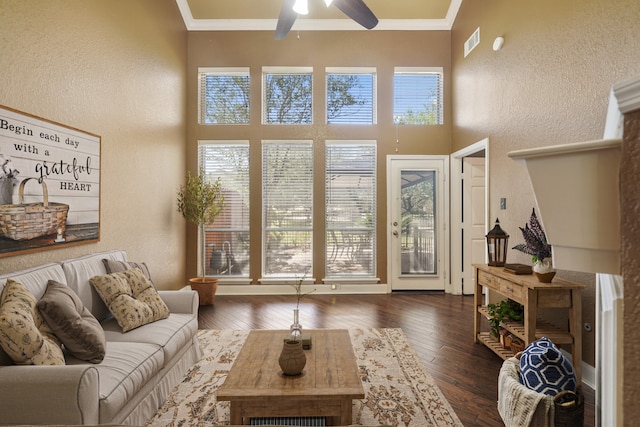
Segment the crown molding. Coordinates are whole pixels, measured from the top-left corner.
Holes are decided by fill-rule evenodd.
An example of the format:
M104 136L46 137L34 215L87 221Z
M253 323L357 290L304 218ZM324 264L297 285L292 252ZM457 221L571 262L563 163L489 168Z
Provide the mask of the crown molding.
M179 9L186 27L188 31L275 31L277 19L194 19L187 0L176 0ZM452 0L445 19L380 19L378 25L371 31L420 31L451 30L451 29L463 0ZM349 19L297 19L291 31L368 31L360 25Z
M640 110L640 77L625 80L617 83L613 86L613 90L617 99L618 105L620 112L624 114L638 110Z

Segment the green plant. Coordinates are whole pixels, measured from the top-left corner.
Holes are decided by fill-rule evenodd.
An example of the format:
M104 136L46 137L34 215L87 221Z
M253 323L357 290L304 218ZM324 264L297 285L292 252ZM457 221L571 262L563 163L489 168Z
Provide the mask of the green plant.
M224 200L220 178L214 181L207 177L202 168L197 176L188 171L185 184L179 187L177 200L178 210L186 220L198 226L203 240L205 235L205 225L213 223L223 208ZM201 278L204 279L205 275L206 255L204 250L201 251Z
M522 322L524 318L524 309L522 304L510 299L506 299L494 304L488 304L487 306L489 317L489 321L492 335L497 338L500 332L500 324L507 321Z

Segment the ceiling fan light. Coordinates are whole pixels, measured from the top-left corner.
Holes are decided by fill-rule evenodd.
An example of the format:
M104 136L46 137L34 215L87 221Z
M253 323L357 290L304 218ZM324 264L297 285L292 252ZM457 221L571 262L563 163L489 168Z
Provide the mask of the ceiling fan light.
M329 7L333 1L334 0L325 0L325 3L327 7Z
M302 15L306 15L309 13L308 6L308 0L296 0L293 6L293 9L297 14Z

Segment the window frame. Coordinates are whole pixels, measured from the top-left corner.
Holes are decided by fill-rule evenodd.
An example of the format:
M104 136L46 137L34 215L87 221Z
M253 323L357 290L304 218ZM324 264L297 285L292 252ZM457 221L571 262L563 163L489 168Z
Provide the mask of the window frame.
M326 283L340 279L367 280L375 279L377 272L376 258L377 232L377 183L378 175L377 167L378 145L376 140L356 140L347 139L343 140L325 140L325 164L324 171L325 213L324 234L325 238L324 247L325 256L324 275ZM372 200L370 218L371 227L364 227L357 224L358 218L353 222L351 227L333 227L329 225L331 215L329 211L331 207L328 182L331 178L329 159L330 155L329 150L335 146L365 146L373 148L373 160L370 172L372 181L370 190L372 195ZM348 231L358 234L364 231L371 231L371 269L368 273L358 274L332 274L329 270L329 260L327 255L329 251L329 233L336 231ZM351 208L346 205L345 209Z
M325 123L329 125L377 125L378 100L377 67L325 67ZM371 109L372 119L371 123L348 123L342 122L334 123L330 123L328 115L329 109L328 105L330 97L329 96L329 75L372 75Z
M250 124L251 118L251 107L250 103L251 83L250 67L198 67L198 124L206 126L215 125L246 125ZM207 76L223 76L227 77L236 76L248 77L247 106L247 116L245 122L237 122L207 123L205 119L206 117L206 102L205 89L203 86L204 81Z
M443 67L394 67L393 80L392 79L393 91L393 103L392 107L394 124L406 124L401 115L400 116L396 110L397 94L396 77L402 75L438 75L436 100L437 98L436 117L436 123L411 123L409 124L421 126L444 125L444 71Z
M314 265L313 246L313 227L315 222L314 213L314 177L313 173L314 169L314 140L262 140L262 195L261 206L262 226L261 233L262 237L261 270L261 282L266 283L270 281L288 279L299 279L304 276L306 278L312 275ZM311 177L311 184L309 188L309 199L310 223L306 228L300 227L294 227L288 228L288 230L302 232L308 232L310 237L309 245L311 249L310 262L305 271L288 274L268 274L266 270L266 265L268 261L268 254L267 247L269 238L266 234L276 230L272 227L267 226L267 211L269 207L267 184L267 176L268 171L265 166L266 158L265 151L268 146L277 146L296 145L308 147L310 158L310 167L312 171L307 175Z
M280 125L299 126L308 126L314 124L314 76L313 67L295 66L262 66L261 86L261 122L263 125L276 126ZM267 101L267 75L310 75L310 99L310 110L308 113L311 120L307 123L289 123L269 122L267 118L269 114L269 107Z
M229 274L206 274L206 276L218 278L220 283L251 284L250 271L251 232L250 215L250 201L251 197L250 170L248 167L246 173L246 197L241 197L241 202L246 203L246 216L249 221L246 226L236 227L219 227L205 225L205 233L208 231L218 231L222 233L234 233L238 232L245 233L248 237L248 246L246 250L248 265L247 263L246 274L233 275ZM243 148L246 153L246 161L248 166L250 163L250 140L198 140L198 166L207 173L211 171L207 168L204 150L210 146L235 146ZM202 251L207 251L206 242L206 236L202 236L198 232L198 254ZM215 179L219 177L222 179L223 187L223 191L225 190L224 181L224 176L211 173L209 175ZM231 244L229 248L232 254L234 249ZM210 256L208 253L206 259L209 264ZM199 255L198 264L202 258ZM224 207L221 213L224 216ZM225 249L223 244L222 250Z

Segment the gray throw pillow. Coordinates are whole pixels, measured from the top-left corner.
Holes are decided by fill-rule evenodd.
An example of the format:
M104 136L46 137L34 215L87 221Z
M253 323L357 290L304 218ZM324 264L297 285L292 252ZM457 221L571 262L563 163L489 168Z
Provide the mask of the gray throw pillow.
M154 288L156 288L151 278L149 269L145 262L122 261L109 259L102 259L103 263L108 274L116 273L125 271L131 269L137 268L141 270L145 276L147 278Z
M43 297L38 301L37 306L48 325L70 354L79 359L93 363L99 363L104 359L106 348L106 340L104 330L98 321L84 305L78 296L67 286L50 279Z

